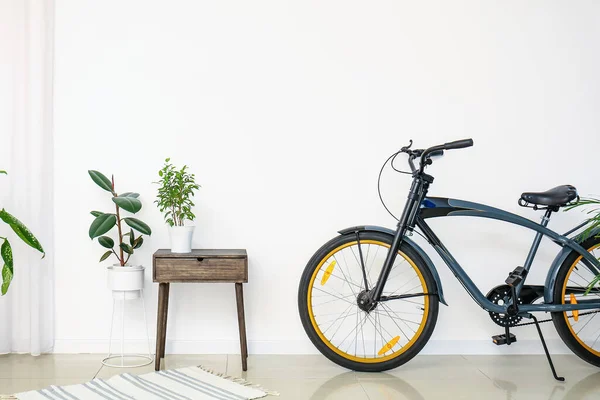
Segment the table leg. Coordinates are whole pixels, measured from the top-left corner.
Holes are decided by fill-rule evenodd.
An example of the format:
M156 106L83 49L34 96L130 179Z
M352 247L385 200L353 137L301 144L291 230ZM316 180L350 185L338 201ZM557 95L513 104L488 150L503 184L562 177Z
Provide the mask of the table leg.
M164 315L163 320L164 326L162 330L161 358L165 358L166 343L167 327L168 313L169 301L170 287L170 283L167 282L166 285L165 291L165 295L164 304L165 302L164 311Z
M248 355L245 322L244 307L243 290L242 283L235 283L237 305L238 321L240 338L241 350L242 367L243 371L247 371L247 359Z
M161 358L164 357L166 336L167 320L168 308L169 290L170 286L169 283L159 283L159 294L158 303L157 324L156 346L155 365L155 369L156 371L160 370L160 366Z

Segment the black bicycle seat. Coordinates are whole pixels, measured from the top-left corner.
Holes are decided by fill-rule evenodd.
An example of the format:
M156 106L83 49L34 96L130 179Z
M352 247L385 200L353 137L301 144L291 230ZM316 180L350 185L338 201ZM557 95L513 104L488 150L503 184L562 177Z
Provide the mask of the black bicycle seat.
M577 198L577 189L571 185L562 185L543 192L526 192L521 194L521 199L530 204L550 206L563 206Z

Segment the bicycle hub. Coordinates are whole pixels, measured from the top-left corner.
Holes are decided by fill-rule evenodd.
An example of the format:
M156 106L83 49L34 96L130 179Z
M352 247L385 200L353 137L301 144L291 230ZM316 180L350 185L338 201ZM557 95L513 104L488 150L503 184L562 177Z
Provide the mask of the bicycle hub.
M372 301L372 300L369 295L369 291L363 290L358 294L357 299L357 304L360 309L368 313L369 313L377 307L377 303Z

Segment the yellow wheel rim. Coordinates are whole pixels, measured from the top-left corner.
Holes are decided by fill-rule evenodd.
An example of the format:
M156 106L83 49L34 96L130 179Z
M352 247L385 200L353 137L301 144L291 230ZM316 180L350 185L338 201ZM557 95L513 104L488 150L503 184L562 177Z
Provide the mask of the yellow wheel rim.
M387 361L397 357L404 353L411 348L421 335L425 327L429 311L429 296L423 296L423 314L416 331L407 343L398 350L386 356L376 357L358 357L343 351L331 343L331 342L323 333L317 323L313 310L312 300L313 288L315 283L320 284L322 283L316 279L319 272L327 261L337 253L344 249L358 244L356 240L340 246L333 250L323 258L315 269L310 279L307 296L307 304L309 317L314 330L325 345L334 352L344 358L353 361L363 363L378 363ZM399 251L398 255L408 262L418 277L423 293L429 293L426 282L421 272L413 261L406 255ZM381 349L378 354L383 354L398 343L399 337L390 337L388 342ZM361 246L371 244L385 247L389 249L390 245L381 241L373 240L360 240ZM332 273L331 264L336 261L327 264L324 274L327 277L323 280L327 281Z
M571 321L576 319L573 317L577 316L575 323L580 319L578 311L572 312L573 318L570 317L567 311L563 313L566 323L573 337L588 351L596 356L600 357L600 351L595 350L581 339L578 334L575 330L573 325ZM566 294L567 284L575 268L582 258L582 256L579 256L570 268L565 278L562 290L562 304L566 304ZM600 247L600 243L595 245L588 249L588 252L591 252L596 249ZM573 302L575 296L571 295L569 301Z

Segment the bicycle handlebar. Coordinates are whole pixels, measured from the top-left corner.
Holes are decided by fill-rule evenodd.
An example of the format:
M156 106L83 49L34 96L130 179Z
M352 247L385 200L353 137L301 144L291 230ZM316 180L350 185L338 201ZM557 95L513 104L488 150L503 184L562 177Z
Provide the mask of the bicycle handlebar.
M474 143L473 140L469 138L469 139L458 140L453 142L446 143L443 145L445 150L465 148L473 146Z
M450 142L444 144L431 147L423 151L421 155L420 166L419 171L423 172L425 165L427 165L426 161L429 157L437 155L442 155L444 150L448 150L464 148L473 146L474 143L472 139L464 139L461 140Z
M407 153L409 156L409 165L413 173L417 172L417 170L422 173L426 165L432 164L431 163L430 157L441 156L444 154L444 150L459 149L473 146L473 139L465 139L451 142L440 145L434 146L424 150L409 150L412 145L412 139L409 145L402 148L399 152ZM418 169L415 166L413 160L420 157L420 165Z

